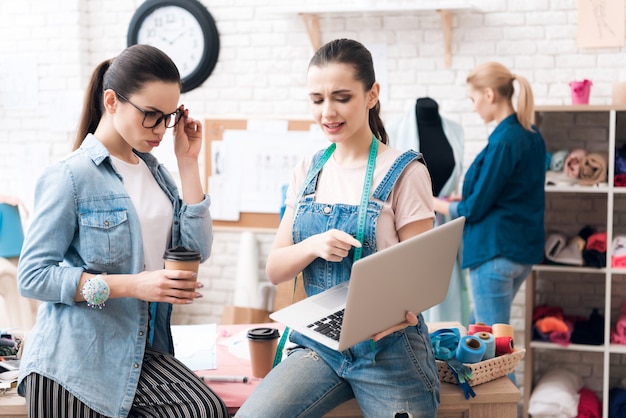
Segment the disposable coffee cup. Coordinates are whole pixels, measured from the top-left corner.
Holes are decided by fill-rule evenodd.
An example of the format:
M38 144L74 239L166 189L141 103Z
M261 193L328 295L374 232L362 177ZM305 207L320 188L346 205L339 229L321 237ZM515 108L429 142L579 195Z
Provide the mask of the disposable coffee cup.
M264 327L262 328L256 328L248 330L247 336L249 345L249 350L253 376L259 378L263 378L269 373L272 368L278 341L280 334L277 328Z
M181 246L177 246L166 250L163 257L165 269L172 270L180 270L191 271L198 273L201 256L200 252L198 251Z

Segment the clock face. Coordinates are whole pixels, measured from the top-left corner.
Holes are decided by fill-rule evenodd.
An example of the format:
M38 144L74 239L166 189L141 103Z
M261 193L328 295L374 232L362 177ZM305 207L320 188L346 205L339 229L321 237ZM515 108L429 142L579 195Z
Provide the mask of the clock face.
M130 22L127 38L128 47L135 44L147 44L159 48L169 56L177 66L180 74L182 83L181 88L182 93L189 91L201 85L210 75L217 64L220 47L219 35L215 21L206 7L199 0L146 0L136 11Z
M189 77L201 64L205 48L205 37L201 26L197 19L186 9L176 6L164 6L154 10L144 18L139 27L137 34L137 43L148 44L160 49L170 56L177 66L182 79Z

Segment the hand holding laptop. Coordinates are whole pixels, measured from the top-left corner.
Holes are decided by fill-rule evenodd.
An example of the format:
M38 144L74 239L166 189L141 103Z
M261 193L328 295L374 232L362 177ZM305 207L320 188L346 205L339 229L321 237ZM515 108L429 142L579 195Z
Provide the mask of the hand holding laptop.
M394 332L399 331L409 326L415 326L418 324L418 320L417 316L414 312L407 311L406 316L406 320L384 331L382 331L374 335L372 338L374 342L378 341L388 335Z

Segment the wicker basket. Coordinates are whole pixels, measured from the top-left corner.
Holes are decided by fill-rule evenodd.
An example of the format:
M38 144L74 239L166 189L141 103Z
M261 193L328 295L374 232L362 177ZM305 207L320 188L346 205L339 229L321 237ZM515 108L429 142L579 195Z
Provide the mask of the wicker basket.
M518 363L525 356L525 349L521 348L516 348L513 353L496 357L491 359L472 364L464 364L472 370L473 377L467 380L470 386L474 386L491 381L500 377L505 376L514 371ZM437 360L437 364L440 380L444 382L457 384L457 380L447 366L446 362Z

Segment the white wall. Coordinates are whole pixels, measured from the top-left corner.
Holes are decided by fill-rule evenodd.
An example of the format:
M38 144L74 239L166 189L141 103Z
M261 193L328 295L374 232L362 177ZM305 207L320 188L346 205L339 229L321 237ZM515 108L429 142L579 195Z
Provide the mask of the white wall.
M442 113L463 124L466 137L466 167L484 145L488 130L471 110L465 91L465 78L469 70L482 61L496 59L531 81L538 104L566 104L570 102L569 81L589 77L593 82L591 104L610 104L613 82L626 79L626 55L623 48L581 49L576 46L577 0L480 0L478 10L459 12L453 16L452 67L443 66L443 35L438 14L434 12L371 14L354 13L321 17L320 26L322 43L337 37L351 37L368 44L385 44L387 48L388 101L382 106L385 120L397 117L419 97L430 96L439 102ZM0 167L0 194L15 194L31 205L34 182L42 167L69 152L85 86L92 68L102 60L114 56L125 47L128 24L135 9L142 3L138 0L23 0L19 2L0 0ZM221 43L219 61L212 76L198 89L183 95L182 100L198 118L280 116L296 118L309 115L304 85L306 66L313 52L302 20L297 15L276 13L271 11L300 3L286 0L202 0L217 21ZM231 231L217 231L212 259L202 266L202 279L206 286L204 299L193 306L176 310L179 322L218 322L223 305L231 302L236 271L239 233ZM259 273L263 278L263 262L272 238L272 233L257 233L260 247ZM513 309L513 324L521 330L523 324L523 299L519 296ZM336 2L318 0L310 4L332 4ZM343 4L359 3L353 0L343 0Z

